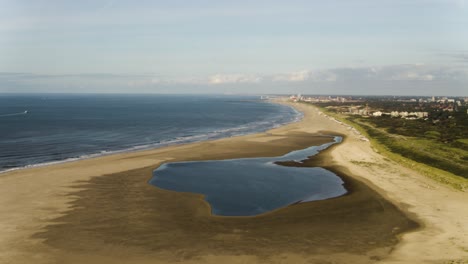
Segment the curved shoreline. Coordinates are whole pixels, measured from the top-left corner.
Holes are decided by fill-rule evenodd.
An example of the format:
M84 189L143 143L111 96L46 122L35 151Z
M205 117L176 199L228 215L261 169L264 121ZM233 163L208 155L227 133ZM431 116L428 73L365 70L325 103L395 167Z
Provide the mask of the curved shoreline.
M295 113L291 120L283 123L278 123L274 124L269 128L256 131L241 133L232 136L220 134L209 137L208 134L215 134L220 132L218 131L214 131L207 134L172 139L164 140L161 142L151 144L137 145L123 149L109 150L99 150L101 151L81 155L76 157L71 157L60 160L54 160L25 165L23 166L4 169L0 169L0 176L5 173L20 170L35 168L47 166L58 165L65 163L97 158L107 156L145 151L168 147L202 142L234 137L253 135L260 133L264 133L282 126L301 121L303 117L303 113L291 106L282 104L284 106L291 108ZM236 127L228 128L227 130L237 129L243 125ZM199 137L204 139L192 140L193 137ZM273 102L269 101L262 103L276 104Z
M100 263L105 262L128 263L166 263L170 261L216 263L222 262L275 263L296 263L319 262L325 259L339 263L372 263L383 259L387 263L421 262L463 258L464 250L452 246L453 240L446 240L447 233L461 239L458 243L466 243L461 236L466 226L450 224L453 218L464 219L463 212L455 212L449 207L440 207L445 202L460 204L462 209L467 198L437 185L433 192L421 193L420 183L434 185L430 181L385 160L371 150L369 143L362 141L335 122L330 121L310 106L295 105L306 113L302 121L290 124L259 134L174 146L152 150L114 155L50 166L10 172L0 176L0 223L2 227L0 239L0 262L22 263L34 261L38 263ZM251 219L222 219L210 216L208 208L200 196L187 194L175 194L169 191L157 191L146 183L155 167L164 162L172 161L255 157L261 155L275 156L317 142L320 131L331 131L348 135L345 142L338 144L321 154L323 165L338 169L348 175L358 191L352 194L323 201L299 204ZM395 206L419 217L426 228L417 232L404 233L400 242L393 248L399 233L406 230L393 229L397 220L404 226L411 222ZM433 222L426 215L439 207L441 222L448 216L445 226ZM438 198L436 206L432 206L429 197ZM377 195L380 190L392 204ZM362 182L362 178L371 183L372 189ZM442 252L436 248L434 243L439 243ZM398 175L407 172L411 177ZM444 232L433 233L445 227ZM389 167L379 168L383 164Z

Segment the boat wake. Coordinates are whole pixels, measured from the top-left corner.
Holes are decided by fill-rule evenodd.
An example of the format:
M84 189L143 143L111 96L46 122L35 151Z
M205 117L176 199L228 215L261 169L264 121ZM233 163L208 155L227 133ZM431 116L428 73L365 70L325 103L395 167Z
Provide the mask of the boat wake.
M0 117L17 116L20 115L25 115L29 112L27 110L25 111L16 113L4 114L0 114Z

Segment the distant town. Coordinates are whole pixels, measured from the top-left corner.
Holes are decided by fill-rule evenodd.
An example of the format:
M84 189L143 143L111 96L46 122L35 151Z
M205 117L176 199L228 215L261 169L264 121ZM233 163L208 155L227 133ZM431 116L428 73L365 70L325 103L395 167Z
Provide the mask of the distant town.
M290 101L298 102L317 103L317 104L326 105L327 109L346 115L357 115L365 117L381 117L385 116L410 120L419 119L427 120L431 116L431 112L434 117L434 113L446 112L445 117L450 118L452 112L464 112L468 115L468 97L434 97L414 97L392 96L371 96L367 97L353 96L310 96L298 94L289 96Z
M291 101L304 104L312 104L319 108L328 118L345 126L363 141L371 141L380 151L399 155L410 160L408 164L414 161L423 164L463 177L468 178L467 162L468 158L468 97L432 96L343 96L303 95L299 94L288 96ZM440 173L425 169L425 173L439 177Z

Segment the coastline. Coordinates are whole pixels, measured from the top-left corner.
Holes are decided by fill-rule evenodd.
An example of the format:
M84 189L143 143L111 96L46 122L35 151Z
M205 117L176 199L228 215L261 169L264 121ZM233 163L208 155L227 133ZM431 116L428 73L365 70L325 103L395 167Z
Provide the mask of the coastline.
M462 212L468 196L436 184L390 161L373 152L368 142L364 142L344 127L321 115L313 106L293 105L305 113L303 120L262 133L135 152L112 155L42 167L6 172L0 178L0 225L2 229L0 259L7 263L35 262L40 263L66 262L71 263L87 262L150 263L165 263L168 259L190 263L230 262L301 263L331 259L339 263L372 263L378 261L386 263L405 263L414 262L460 260L466 257L466 214ZM320 142L318 134L323 130L346 135L345 141L319 154L320 159L314 161L327 168L335 168L340 176L348 177L362 191L357 193L371 195L376 202L376 206L361 211L348 196L291 206L254 219L250 222L238 222L234 219L221 220L208 214L209 208L200 195L176 193L158 190L140 179L150 179L152 170L164 162L175 161L255 157L261 155L276 156ZM92 213L121 211L138 209L110 201L125 201L132 205L147 203L150 198L134 191L145 189L144 194L157 193L149 202L166 201L157 205L175 217L194 216L199 226L188 225L191 229L204 227L193 239L206 242L208 249L197 248L204 254L198 255L190 251L171 247L168 243L153 238L153 252L138 243L141 239L132 240L133 234L151 235L150 230L131 230L115 242L100 233L99 239L85 234L100 218L92 218ZM348 216L356 224L343 227L354 229L356 233L336 234L350 236L349 245L342 244L344 240L329 241L331 229L315 242L302 231L309 229L310 210L340 206L339 199L347 199L356 213L346 211L354 217ZM396 219L403 219L400 210L418 219L424 227L416 232L404 233L400 237L401 241L388 241L370 233L363 244L344 252L338 251L356 242L360 221L382 220L385 215L375 208L385 208ZM170 236L177 238L186 238L180 228L183 223L171 223L160 215L153 215L151 219L160 221L175 230ZM132 214L118 215L117 219L128 215L123 224L132 225L145 218L148 211L142 209L143 219ZM321 243L325 245L311 254L308 244ZM280 240L292 247L278 251L270 250L270 254L260 250L283 248ZM260 249L254 250L241 245L247 242L256 243ZM96 223L104 230L113 226L114 222ZM367 206L368 196L360 198L360 206ZM322 228L332 229L333 225L318 221ZM209 228L218 228L213 236L207 237ZM373 194L374 190L393 203L387 202ZM220 226L237 227L228 232ZM226 251L225 246L238 247L233 251ZM302 237L289 237L286 231ZM259 232L257 237L245 231ZM64 232L68 232L71 238L63 238ZM294 219L294 225L288 224L288 219ZM331 223L338 220L329 215ZM359 213L370 216L362 219ZM284 232L278 231L277 227L285 228ZM158 249L159 254L153 255L154 249ZM180 211L183 204L186 211ZM438 203L432 201L434 195Z
M302 113L290 105L284 104L282 105L288 107L295 112L295 114L292 119L286 122L272 124L272 126L265 130L253 130L232 135L228 132L239 130L241 127L234 127L218 131L213 131L206 134L197 135L165 140L157 143L151 144L136 145L131 147L113 150L102 150L85 154L75 157L69 157L62 160L54 160L25 165L23 166L4 169L0 169L0 176L5 173L20 170L48 166L90 159L119 154L123 154L144 151L180 145L210 141L226 138L250 135L261 133L283 126L300 121L303 117L303 113ZM274 102L270 101L266 101L262 103L276 104Z

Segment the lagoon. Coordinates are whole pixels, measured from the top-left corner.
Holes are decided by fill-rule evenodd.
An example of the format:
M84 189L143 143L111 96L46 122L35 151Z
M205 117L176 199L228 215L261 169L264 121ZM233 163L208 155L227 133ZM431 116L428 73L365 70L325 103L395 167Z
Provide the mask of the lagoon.
M258 158L250 158L223 160L177 162L163 164L154 171L150 184L163 189L181 192L187 192L203 194L211 207L212 214L223 216L252 216L261 214L299 202L306 202L326 199L343 195L347 192L343 185L343 180L332 172L320 167L293 167L276 164L276 162L293 161L298 163L316 154L334 144L341 142L341 137L334 137L334 142L324 144L320 146L314 146L301 150L292 152L280 157Z

